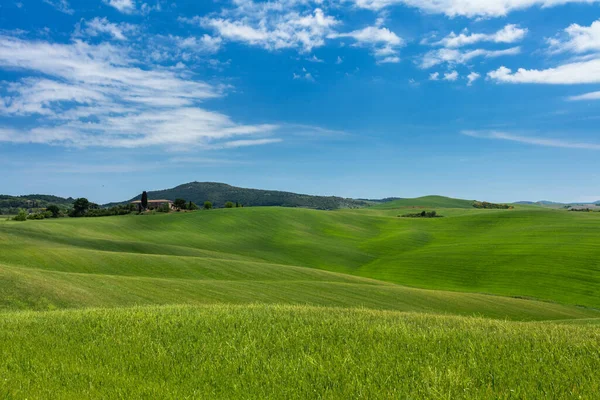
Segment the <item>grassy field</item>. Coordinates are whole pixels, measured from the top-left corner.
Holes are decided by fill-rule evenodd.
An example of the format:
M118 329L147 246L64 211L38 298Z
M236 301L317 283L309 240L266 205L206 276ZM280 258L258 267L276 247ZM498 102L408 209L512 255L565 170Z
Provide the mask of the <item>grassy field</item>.
M431 220L398 218L408 207L424 207L424 203L357 210L321 211L279 208L247 208L153 215L32 221L0 220L0 398L442 398L593 398L600 388L594 374L600 366L600 214L574 213L525 206L510 210L481 210L459 206L454 199L433 198L449 208L433 208L445 217Z
M522 323L462 317L434 316L365 310L250 305L242 306L168 307L33 313L29 312L5 314L0 322L0 396L6 398L252 398L340 398L425 398L430 399L595 398L600 390L597 372L600 368L600 330L592 327L536 323Z

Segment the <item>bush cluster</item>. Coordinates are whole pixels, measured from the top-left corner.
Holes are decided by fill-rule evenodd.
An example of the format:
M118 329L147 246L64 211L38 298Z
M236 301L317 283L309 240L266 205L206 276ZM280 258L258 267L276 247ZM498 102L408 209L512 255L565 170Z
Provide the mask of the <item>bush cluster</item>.
M483 202L478 201L474 201L473 203L473 207L475 208L484 209L512 209L515 207L505 204L499 204L487 202L483 201Z
M399 217L408 218L439 218L443 216L439 215L438 215L436 211L423 211L419 213L411 213L402 215Z

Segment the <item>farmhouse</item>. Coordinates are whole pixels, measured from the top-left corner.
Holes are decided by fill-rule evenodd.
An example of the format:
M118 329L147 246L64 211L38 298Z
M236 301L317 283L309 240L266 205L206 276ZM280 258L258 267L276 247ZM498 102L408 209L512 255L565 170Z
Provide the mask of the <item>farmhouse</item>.
M165 205L165 204L169 206L169 208L173 209L173 201L169 200L162 199L160 200L148 200L148 208L153 209L155 209ZM131 204L133 204L139 207L141 206L141 200L135 200L137 201L132 201Z

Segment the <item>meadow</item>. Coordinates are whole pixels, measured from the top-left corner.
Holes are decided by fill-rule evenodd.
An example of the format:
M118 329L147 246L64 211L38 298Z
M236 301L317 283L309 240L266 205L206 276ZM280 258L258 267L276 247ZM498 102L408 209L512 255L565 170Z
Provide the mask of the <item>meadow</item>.
M183 213L95 218L68 218L26 222L0 221L0 377L0 396L8 398L130 398L524 398L593 398L600 388L593 376L600 363L600 213L575 213L523 205L511 210L469 209L462 200L435 198L400 200L366 209L327 211L273 207L239 208ZM422 209L435 210L445 218L423 219L398 218L403 214Z

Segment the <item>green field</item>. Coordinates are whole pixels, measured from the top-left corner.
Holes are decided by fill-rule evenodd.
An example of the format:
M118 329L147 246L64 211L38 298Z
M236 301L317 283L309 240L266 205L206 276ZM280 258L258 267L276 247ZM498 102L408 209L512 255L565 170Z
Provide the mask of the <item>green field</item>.
M0 377L0 396L10 398L52 398L54 393L61 397L139 397L304 398L308 397L519 398L593 398L599 387L592 377L600 359L600 213L572 213L522 205L512 210L482 210L466 207L466 201L432 196L411 201L401 200L367 209L324 211L302 209L258 207L167 214L95 218L69 218L26 222L0 221ZM397 218L410 207L439 211L445 218L427 219Z

